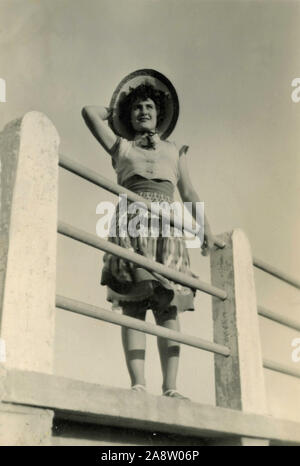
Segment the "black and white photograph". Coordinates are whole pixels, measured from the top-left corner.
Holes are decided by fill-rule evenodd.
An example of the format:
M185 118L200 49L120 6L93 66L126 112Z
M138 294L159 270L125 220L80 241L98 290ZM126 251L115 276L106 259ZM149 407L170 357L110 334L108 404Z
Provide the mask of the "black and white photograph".
M0 0L0 441L0 446L94 446L98 463L201 461L200 446L300 446L300 0Z

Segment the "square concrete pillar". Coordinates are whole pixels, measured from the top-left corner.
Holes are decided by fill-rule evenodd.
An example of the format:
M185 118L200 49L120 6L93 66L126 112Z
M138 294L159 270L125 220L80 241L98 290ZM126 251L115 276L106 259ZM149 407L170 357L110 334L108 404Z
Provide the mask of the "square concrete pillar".
M29 112L21 119L14 121L6 126L0 135L1 176L0 181L1 208L0 231L0 303L1 307L0 322L1 358L6 367L51 373L53 369L53 355L54 333L57 223L58 163L58 150L59 138L56 130L50 120L40 112Z
M230 348L231 354L228 358L215 354L215 370L216 402L217 406L235 409L258 414L267 414L265 385L264 381L263 364L260 338L252 257L250 245L245 233L240 228L219 236L218 239L225 242L225 247L221 249L215 249L211 255L211 272L212 284L227 291L227 299L223 301L217 298L213 298L214 341ZM242 439L242 444L250 444L254 442L267 442L259 439Z

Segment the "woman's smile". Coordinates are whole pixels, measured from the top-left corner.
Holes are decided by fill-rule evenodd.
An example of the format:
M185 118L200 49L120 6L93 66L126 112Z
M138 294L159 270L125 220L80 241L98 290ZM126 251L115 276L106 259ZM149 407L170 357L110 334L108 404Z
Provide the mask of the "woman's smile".
M155 130L157 123L157 113L155 104L152 99L149 98L145 100L139 100L135 101L132 107L131 114L131 121L133 128L136 132Z

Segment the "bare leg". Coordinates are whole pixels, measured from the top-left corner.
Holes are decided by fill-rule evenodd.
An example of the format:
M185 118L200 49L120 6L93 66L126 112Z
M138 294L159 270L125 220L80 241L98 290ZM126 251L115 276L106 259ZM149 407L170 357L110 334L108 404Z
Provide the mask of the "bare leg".
M138 384L145 386L145 377L144 373L146 340L146 335L142 332L132 329L126 327L122 327L122 340L125 357L127 366L131 381L132 386ZM135 309L131 309L127 307L123 309L123 314L132 317L142 320L145 320L146 315L146 311L142 311L137 313Z
M176 382L179 363L180 347L179 343L159 337L158 336L157 340L162 370L163 378L163 383L162 388L163 392L170 389L176 389ZM179 321L177 311L171 311L163 315L159 315L159 313L154 312L155 319L157 324L166 328L179 331L180 329Z

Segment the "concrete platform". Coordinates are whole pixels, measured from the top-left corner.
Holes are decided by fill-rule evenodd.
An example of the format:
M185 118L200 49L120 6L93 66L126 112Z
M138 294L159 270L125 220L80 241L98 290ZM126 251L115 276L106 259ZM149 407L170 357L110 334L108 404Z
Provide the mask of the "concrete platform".
M133 392L129 390L103 386L42 373L16 370L2 370L0 377L0 391L2 402L2 408L7 405L15 405L43 409L54 413L53 443L59 444L59 430L56 426L64 426L64 432L68 431L67 438L79 441L80 435L84 435L84 424L92 425L94 430L101 427L101 433L105 431L107 436L108 429L116 428L110 431L120 435L120 427L130 439L130 431L137 438L137 432L144 434L140 438L140 442L149 434L159 434L161 439L173 435L188 439L199 444L233 444L241 438L247 438L251 444L258 444L265 439L275 443L292 444L300 444L300 423L275 419L270 416L259 415L230 409L204 405L192 402Z

